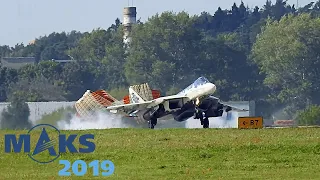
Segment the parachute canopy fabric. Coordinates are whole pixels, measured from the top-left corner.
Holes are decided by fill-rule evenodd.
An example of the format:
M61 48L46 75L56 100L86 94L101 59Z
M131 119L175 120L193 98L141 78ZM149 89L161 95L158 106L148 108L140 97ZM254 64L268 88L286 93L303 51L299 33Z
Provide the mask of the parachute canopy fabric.
M103 90L99 90L94 92L92 92L89 90L87 90L81 98L75 103L75 107L77 112L80 117L85 118L90 118L94 117L95 112L96 112L99 110L105 109L105 107L107 107L116 103L119 101L107 93Z

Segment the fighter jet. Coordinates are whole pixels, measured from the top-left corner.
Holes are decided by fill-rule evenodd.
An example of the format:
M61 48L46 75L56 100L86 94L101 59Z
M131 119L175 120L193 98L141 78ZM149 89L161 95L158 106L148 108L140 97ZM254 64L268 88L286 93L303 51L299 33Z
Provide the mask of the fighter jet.
M190 118L199 119L203 128L209 128L209 117L218 117L222 116L224 112L228 113L231 111L243 112L248 110L234 107L223 102L218 98L212 95L216 92L216 85L212 83L205 77L200 77L193 82L193 83L177 94L175 95L160 97L160 92L156 90L152 90L147 83L130 86L128 95L124 97L122 101L117 100L107 93L105 91L93 92L95 94L93 99L100 103L100 108L116 114L120 114L124 116L132 118L139 122L147 122L150 129L154 129L159 119L164 120L174 119L176 121L180 122L185 121ZM84 114L84 96L88 95L92 92L87 92L83 97L76 102L75 106L79 114ZM86 109L94 109L93 107ZM91 105L95 103L90 102Z

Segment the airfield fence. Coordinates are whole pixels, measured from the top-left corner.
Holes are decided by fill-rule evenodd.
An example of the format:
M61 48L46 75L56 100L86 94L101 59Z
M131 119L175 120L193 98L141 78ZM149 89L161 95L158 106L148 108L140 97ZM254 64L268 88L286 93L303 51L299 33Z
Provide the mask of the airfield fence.
M70 101L72 102L27 102L28 105L30 110L30 115L29 119L33 122L35 122L40 119L41 119L43 115L49 114L61 108L73 107L75 103L75 101ZM8 102L1 102L0 105L0 114L10 103Z

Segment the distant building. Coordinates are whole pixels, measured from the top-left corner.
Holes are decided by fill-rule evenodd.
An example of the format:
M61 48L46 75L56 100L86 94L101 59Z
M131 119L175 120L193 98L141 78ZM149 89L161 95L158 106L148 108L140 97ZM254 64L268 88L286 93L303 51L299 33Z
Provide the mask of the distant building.
M35 44L35 40L33 40L29 42L29 45L31 45Z
M59 63L66 63L73 62L76 60L57 60L53 59L50 61L53 61Z
M35 64L36 62L35 57L3 57L1 60L1 66L4 67L15 69L18 69L28 64Z
M15 69L19 69L24 66L28 64L36 64L35 57L5 57L1 59L1 66L4 67ZM73 62L77 61L75 60L57 60L51 59L53 60L43 60L39 62L48 61L53 61L62 64Z
M286 127L287 126L295 126L296 124L297 123L293 120L277 120L275 121L274 122L274 126Z

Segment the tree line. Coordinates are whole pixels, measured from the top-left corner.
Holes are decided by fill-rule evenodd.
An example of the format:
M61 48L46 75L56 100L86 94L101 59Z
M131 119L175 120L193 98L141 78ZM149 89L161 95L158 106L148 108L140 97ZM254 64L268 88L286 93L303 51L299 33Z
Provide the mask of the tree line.
M55 31L47 36L37 38L34 44L18 44L13 47L5 46L0 46L0 57L35 56L37 63L33 65L27 65L17 70L0 67L0 101L10 101L10 97L22 96L25 101L77 101L87 89L95 90L103 88L120 99L126 94L129 85L147 82L155 89L159 89L162 95L170 95L178 92L191 83L199 76L204 76L217 85L217 96L226 101L256 101L256 115L261 115L268 118L278 109L282 109L286 118L297 118L307 107L320 104L320 50L320 1L310 3L298 9L282 0L277 0L274 4L267 0L264 6L251 9L245 6L244 2L238 5L234 3L230 9L223 10L219 7L214 14L203 12L199 15L192 16L185 12L166 12L154 15L145 22L139 22L134 25L132 32L132 42L129 48L123 44L123 27L119 18L107 29L98 28L91 31L83 33L77 31L56 33ZM62 64L50 60L53 59L74 59L74 62Z

